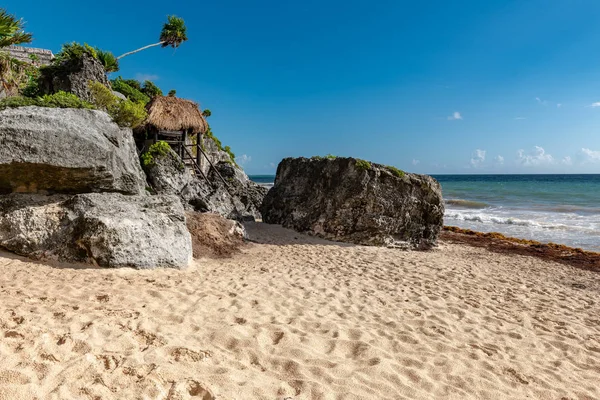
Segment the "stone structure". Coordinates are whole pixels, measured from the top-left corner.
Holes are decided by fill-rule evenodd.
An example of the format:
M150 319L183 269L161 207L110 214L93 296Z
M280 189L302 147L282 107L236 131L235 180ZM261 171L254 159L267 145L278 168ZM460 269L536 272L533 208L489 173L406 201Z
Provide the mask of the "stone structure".
M41 75L39 79L39 86L42 93L47 94L55 93L61 91L73 93L83 100L93 103L93 99L89 87L89 81L97 81L110 88L110 85L103 66L98 60L85 53L80 59L68 61L57 67L53 66L48 68L41 69Z
M27 47L17 46L9 46L7 49L8 53L14 58L18 60L23 62L27 62L37 66L49 65L54 58L54 54L49 50L44 49Z
M327 239L367 245L383 245L394 247L425 249L434 246L443 224L444 208L440 184L430 176L404 173L389 167L350 158L321 159L288 158L279 163L274 187L266 195L261 209L264 222L275 224L316 235Z

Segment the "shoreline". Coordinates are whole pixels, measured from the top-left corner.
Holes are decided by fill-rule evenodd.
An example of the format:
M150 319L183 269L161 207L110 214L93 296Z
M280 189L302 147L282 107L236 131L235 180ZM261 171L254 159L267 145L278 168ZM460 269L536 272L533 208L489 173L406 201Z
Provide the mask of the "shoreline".
M585 250L560 244L552 243L544 243L532 240L510 237L497 232L482 232L451 226L445 225L440 233L439 240L445 242L464 244L475 247L485 248L490 251L505 254L515 254L532 256L547 261L553 261L574 267L597 272L600 272L600 253Z

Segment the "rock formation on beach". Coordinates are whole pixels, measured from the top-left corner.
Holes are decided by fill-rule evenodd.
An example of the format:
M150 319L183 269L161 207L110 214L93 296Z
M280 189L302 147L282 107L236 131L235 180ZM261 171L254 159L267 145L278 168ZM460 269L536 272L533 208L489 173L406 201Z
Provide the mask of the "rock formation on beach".
M261 209L264 222L283 226L332 240L368 245L383 245L394 247L425 249L434 246L443 224L444 207L439 183L430 176L405 173L394 168L351 158L286 158L279 164L274 187L267 193Z
M27 193L66 193L117 192L125 194L141 194L145 192L146 180L138 160L131 134L131 130L119 127L113 123L107 114L99 111L35 107L22 107L0 111L0 193L22 192Z
M173 150L161 157L157 157L152 164L144 167L149 183L157 194L173 194L179 196L186 209L202 212L211 212L219 214L226 218L238 220L253 220L262 218L259 210L267 189L251 181L241 168L237 166L226 152L218 149L211 138L202 138L205 152L215 168L211 167L209 162L203 156L201 166L207 179L190 174L189 170L185 168L177 154ZM221 181L221 176L225 182Z
M185 268L192 257L191 238L186 227L184 209L176 196L149 196L145 189L145 176L139 164L131 129L119 128L104 112L88 110L23 107L0 111L0 221L0 246L16 253L34 258L84 262L109 267L129 266L139 268L168 267Z

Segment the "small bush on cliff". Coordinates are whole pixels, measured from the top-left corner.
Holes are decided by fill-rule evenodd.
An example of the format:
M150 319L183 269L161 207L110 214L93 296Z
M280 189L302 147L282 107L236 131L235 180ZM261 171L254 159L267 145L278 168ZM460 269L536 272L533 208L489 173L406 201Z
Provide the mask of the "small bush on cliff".
M54 108L64 108L87 109L94 109L93 105L80 99L80 98L73 94L60 91L54 94L41 97L32 98L19 96L10 97L0 100L0 109L11 108L15 108L27 106L34 106Z
M126 96L130 100L136 103L142 103L145 105L150 101L150 97L143 93L138 89L139 85L139 82L132 80L125 80L120 77L111 80L112 89Z
M41 99L41 106L47 107L58 108L64 108L87 109L94 109L93 105L87 102L82 100L74 94L60 91L51 95L44 95Z
M76 42L64 43L61 50L55 57L51 66L43 67L43 69L54 69L56 73L59 70L72 70L80 61L83 56L87 55L99 61L103 66L106 72L115 72L119 70L118 62L115 56L111 52L92 47L86 43L82 45Z
M401 178L404 177L405 173L405 172L393 166L386 166L387 169L394 175Z
M163 94L162 90L155 84L151 81L149 80L145 80L142 87L142 92L149 97L152 98L156 96L162 96Z
M29 106L35 106L39 105L38 100L33 98L24 97L18 96L13 97L8 97L0 100L0 110L8 108L15 108Z
M371 168L371 163L365 160L357 159L355 165L358 169L365 170L370 170Z
M142 165L145 167L149 167L155 164L155 159L166 156L169 152L171 148L170 148L169 144L164 141L159 141L149 147L148 151L144 152L141 156Z
M140 103L135 103L130 100L123 100L114 95L110 89L100 83L95 81L90 81L89 87L96 106L100 109L105 110L119 126L134 128L140 125L146 119L147 113L144 104Z

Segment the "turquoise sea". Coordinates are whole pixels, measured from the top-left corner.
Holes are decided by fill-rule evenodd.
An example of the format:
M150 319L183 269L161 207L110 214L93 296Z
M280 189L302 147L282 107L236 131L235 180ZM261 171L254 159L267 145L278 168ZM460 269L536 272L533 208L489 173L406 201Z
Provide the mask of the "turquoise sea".
M592 175L432 175L441 183L446 208L444 224L484 232L499 232L509 236L548 242L553 242L600 252L600 174ZM250 176L253 181L272 187L274 176L268 176Z

